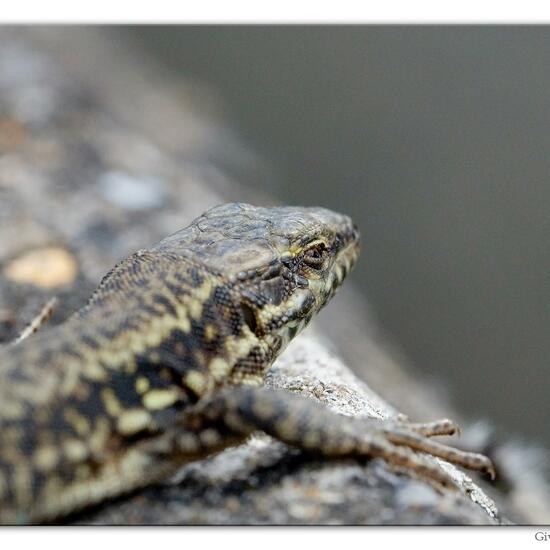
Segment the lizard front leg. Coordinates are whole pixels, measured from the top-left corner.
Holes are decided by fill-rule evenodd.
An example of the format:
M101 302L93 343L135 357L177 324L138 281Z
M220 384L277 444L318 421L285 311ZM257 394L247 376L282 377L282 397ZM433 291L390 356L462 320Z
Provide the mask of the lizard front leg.
M454 481L434 462L421 453L428 453L469 469L494 474L493 464L485 456L459 450L428 439L432 435L453 434L457 426L447 420L425 424L412 424L363 418L350 418L334 413L322 405L311 400L285 391L250 387L232 388L206 398L184 417L184 435L179 439L181 450L185 452L189 445L200 446L203 453L210 444L215 449L222 448L225 439L237 440L258 431L262 431L285 443L312 453L330 457L364 456L382 458L391 465L408 469L422 477L434 480L445 486L454 486ZM199 434L190 439L189 433Z

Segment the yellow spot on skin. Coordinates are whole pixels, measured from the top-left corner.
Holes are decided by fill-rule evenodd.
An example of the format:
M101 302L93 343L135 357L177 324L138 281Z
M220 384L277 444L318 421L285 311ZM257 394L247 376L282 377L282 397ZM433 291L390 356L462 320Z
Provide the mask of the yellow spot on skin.
M112 416L118 416L122 410L122 408L114 392L111 388L106 388L101 391L101 396L106 409L108 413Z
M123 412L117 420L117 430L123 435L129 436L147 428L151 423L152 418L148 412L142 409L130 409Z
M218 332L216 326L212 324L207 324L204 329L204 337L207 342L213 341L216 337Z
M104 452L104 447L109 436L110 431L109 422L107 418L101 417L97 421L94 430L89 438L89 443L90 447L94 453L100 454Z
M203 303L198 300L191 300L188 305L189 309L189 312L190 316L194 319L200 319L200 318L202 314L202 304Z
M126 363L125 370L128 374L134 374L137 370L137 364L135 358L134 356L130 357Z
M46 446L38 449L34 456L34 463L37 469L41 471L48 471L52 470L55 466L58 460L58 453L56 448L52 446Z
M277 411L271 402L267 401L265 402L261 400L255 400L252 405L252 409L255 414L261 418L268 418L275 415Z
M203 445L210 448L215 447L220 444L221 440L219 435L217 431L211 428L209 428L202 431L199 435L201 441Z
M240 385L254 387L258 387L262 385L264 380L263 374L258 374L248 373L241 371L237 369L233 369L230 375L229 379L232 385Z
M136 387L136 391L140 394L144 394L149 389L150 385L149 381L147 378L143 377L139 377L136 382L135 387Z
M51 474L47 476L44 486L43 493L49 500L53 500L59 498L59 495L61 492L62 483L58 476Z
M224 415L224 420L225 424L231 428L236 429L240 429L244 426L243 420L240 415L239 415L234 412L230 411Z
M229 372L231 367L227 361L222 358L218 357L213 359L209 364L208 369L216 380L221 380L225 378Z
M253 347L258 344L258 338L252 334L246 325L244 325L239 338L228 338L225 344L226 354L229 360L234 359L235 363L239 359L245 358Z
M94 381L98 381L102 382L107 380L107 373L104 368L103 368L96 363L92 361L93 362L85 362L85 365L83 371L84 376Z
M188 387L194 392L199 395L201 395L207 390L208 386L208 380L206 376L196 371L191 371L185 375L185 382Z
M341 454L349 453L355 450L356 445L354 444L354 440L348 437L344 437L338 441L338 449Z
M22 417L24 413L24 409L23 409L22 405L14 401L12 401L5 404L2 411L2 418L9 420L16 420Z
M50 289L72 283L76 277L78 270L77 263L73 255L63 248L57 247L47 247L30 251L17 258L7 265L4 270L4 275L9 279L16 282L30 284L41 288Z
M295 420L292 416L287 416L276 424L277 432L281 434L285 437L293 439L298 436L297 428L297 424Z
M197 436L190 434L183 434L179 439L179 446L181 451L185 453L189 453L190 454L198 452L200 448L199 442Z
M303 442L305 447L311 449L316 449L319 445L321 441L320 435L317 430L310 430L304 434Z
M185 333L189 333L191 329L191 325L189 320L187 316L187 311L185 308L181 307L182 308L178 308L178 322L176 325L181 331Z
M84 436L88 434L90 430L90 425L87 419L82 415L75 410L71 408L67 408L64 412L65 419L73 426L75 430L79 435Z
M60 393L65 396L71 394L78 385L80 376L80 371L79 366L76 362L69 361L65 363L64 376L59 389Z
M143 398L143 402L146 408L150 410L160 410L168 407L174 404L181 393L176 388L172 388L170 389L154 389L146 393Z
M65 456L72 462L80 462L84 460L88 455L88 450L86 446L81 441L74 439L70 439L62 443Z

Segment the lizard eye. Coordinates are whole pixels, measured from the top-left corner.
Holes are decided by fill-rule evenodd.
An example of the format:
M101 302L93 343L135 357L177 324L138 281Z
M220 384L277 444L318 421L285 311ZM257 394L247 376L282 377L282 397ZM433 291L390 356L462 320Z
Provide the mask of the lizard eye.
M327 251L326 247L324 243L318 243L306 250L303 255L303 262L309 267L316 269L321 269L325 261L327 255Z

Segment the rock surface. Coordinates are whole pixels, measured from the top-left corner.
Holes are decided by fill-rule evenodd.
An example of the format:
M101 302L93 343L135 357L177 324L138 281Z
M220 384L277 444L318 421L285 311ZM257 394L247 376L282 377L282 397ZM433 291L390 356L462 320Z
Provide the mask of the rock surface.
M216 115L215 100L206 101L195 87L166 79L140 51L138 71L132 50L114 44L110 34L91 29L16 29L0 30L0 230L0 342L10 342L53 295L60 300L51 322L58 323L80 307L103 275L119 259L183 227L210 206L231 200L272 203L271 199L241 185L232 173L247 181L261 173L261 166ZM531 517L496 489L488 488L499 504L462 472L442 463L462 490L438 492L425 482L394 472L380 460L319 461L259 434L243 445L201 462L189 464L165 483L67 519L75 523L138 524L495 524L504 521L500 507L513 519L529 522ZM379 393L416 420L429 420L443 416L456 417L438 394L406 372L401 359L386 346L353 289L343 290L319 321L293 343L272 369L267 383L320 400L342 414L384 418L398 412ZM547 493L541 489L530 502L541 514L546 514ZM42 272L33 268L33 260L48 257Z

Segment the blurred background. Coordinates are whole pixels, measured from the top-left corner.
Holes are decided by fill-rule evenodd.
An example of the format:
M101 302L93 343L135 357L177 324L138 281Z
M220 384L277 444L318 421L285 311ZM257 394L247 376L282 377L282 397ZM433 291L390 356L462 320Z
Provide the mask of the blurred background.
M168 70L205 84L224 101L226 118L240 131L240 138L268 164L271 176L243 182L272 194L285 203L324 206L350 214L359 224L364 240L362 257L353 277L368 298L383 329L412 362L420 376L444 381L456 406L471 418L484 417L549 446L550 434L547 418L550 308L550 216L550 27L448 27L360 26L150 27L120 27L111 31L146 47Z

